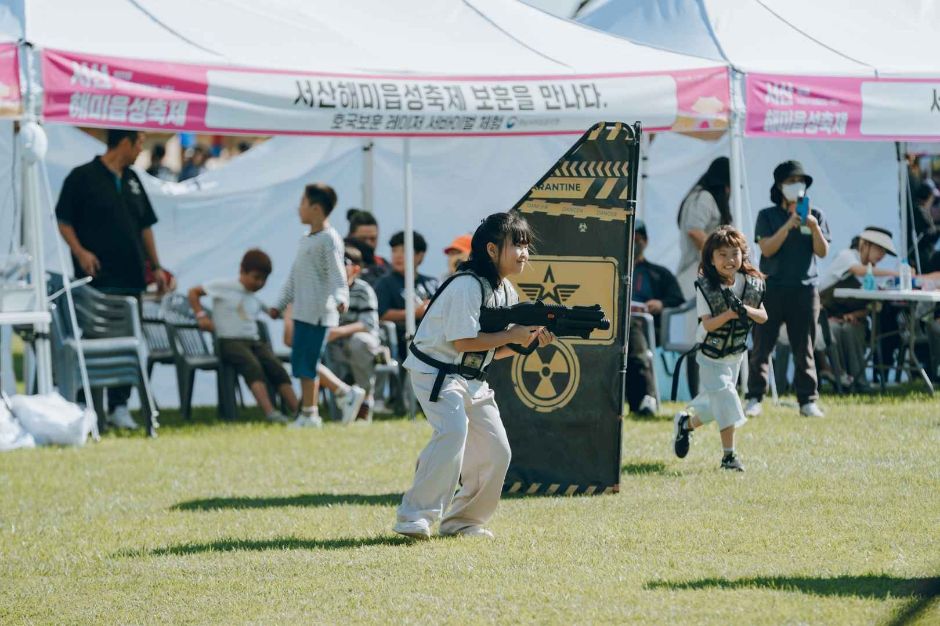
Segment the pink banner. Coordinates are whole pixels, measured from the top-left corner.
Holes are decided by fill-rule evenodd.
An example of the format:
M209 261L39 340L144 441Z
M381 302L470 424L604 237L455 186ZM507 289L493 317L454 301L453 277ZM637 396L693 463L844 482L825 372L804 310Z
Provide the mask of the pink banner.
M940 137L940 79L905 79L814 77L750 74L747 78L747 108L746 135L753 136L797 137L803 138L872 140L879 139L903 140L935 139Z
M0 48L0 117L18 117L22 111L21 93L20 88L17 45L13 44L2 44Z
M729 115L727 71L723 68L661 74L618 74L546 76L415 76L324 74L224 67L209 67L91 56L46 50L41 54L45 89L44 116L45 120L85 126L119 127L226 134L275 134L420 136L579 134L599 120L641 120L648 130L696 131L727 128Z

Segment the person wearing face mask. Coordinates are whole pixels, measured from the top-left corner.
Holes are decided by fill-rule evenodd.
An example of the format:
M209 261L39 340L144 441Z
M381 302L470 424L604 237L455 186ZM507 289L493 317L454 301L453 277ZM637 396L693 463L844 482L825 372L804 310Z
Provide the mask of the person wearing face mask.
M761 411L761 402L768 385L769 357L776 344L781 326L785 324L794 359L794 386L800 406L801 415L812 417L825 416L818 405L818 388L813 350L820 308L820 300L817 288L818 274L816 259L827 256L830 240L829 229L821 210L810 207L804 220L797 211L797 204L814 180L805 172L801 163L791 160L779 164L773 172L774 183L770 190L770 197L774 205L759 211L755 228L755 239L761 250L760 271L766 275L767 292L764 300L769 320L754 331L748 385L746 415L757 416Z

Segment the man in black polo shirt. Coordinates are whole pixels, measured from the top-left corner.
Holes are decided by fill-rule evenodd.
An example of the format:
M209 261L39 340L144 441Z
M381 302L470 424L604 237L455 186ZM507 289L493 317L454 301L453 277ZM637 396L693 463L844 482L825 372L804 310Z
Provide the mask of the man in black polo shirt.
M130 130L109 130L107 134L107 151L89 163L75 168L65 179L56 208L59 230L71 250L76 277L91 276L94 287L107 293L137 297L145 290L144 265L149 259L159 290L165 289L167 277L160 266L151 226L158 221L138 176L131 168L142 148L144 134ZM108 390L109 421L119 427L134 428L138 426L126 409L131 387L116 387Z
M654 331L658 334L660 316L664 308L679 306L685 301L676 277L665 267L651 263L644 256L648 243L647 229L644 222L638 219L635 223L633 289L632 302L644 304L647 312L653 316ZM646 416L653 416L658 408L655 392L653 364L649 353L650 347L641 318L631 318L626 379L626 393L631 412Z
M811 207L804 221L797 211L797 204L813 181L798 161L786 161L774 169L774 182L769 193L774 206L761 210L756 221L755 238L761 250L760 270L767 275L764 303L768 316L768 322L754 327L754 347L749 367L747 415L760 415L762 399L767 387L769 357L777 341L781 325L785 324L794 359L794 386L800 406L800 413L805 416L822 417L823 413L817 404L818 390L813 352L820 309L820 299L817 289L818 273L816 259L827 256L830 238L828 226L821 211Z

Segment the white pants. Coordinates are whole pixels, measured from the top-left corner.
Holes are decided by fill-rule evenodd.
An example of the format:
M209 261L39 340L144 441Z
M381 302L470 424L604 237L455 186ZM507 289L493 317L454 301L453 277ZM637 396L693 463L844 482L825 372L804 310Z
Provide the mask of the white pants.
M739 428L747 422L736 387L737 381L744 358L743 352L735 360L714 360L698 352L697 357L700 379L700 392L691 402L689 407L702 423L717 421L720 431L732 426Z
M397 512L398 521L414 521L425 519L430 525L441 519L441 533L453 533L465 528L485 525L495 513L510 460L510 447L492 391L486 383L470 383L460 376L447 376L436 402L430 402L429 397L436 375L411 371L410 376L415 394L434 430L431 440L420 454L412 488L404 495ZM462 485L458 494L454 495L459 479Z

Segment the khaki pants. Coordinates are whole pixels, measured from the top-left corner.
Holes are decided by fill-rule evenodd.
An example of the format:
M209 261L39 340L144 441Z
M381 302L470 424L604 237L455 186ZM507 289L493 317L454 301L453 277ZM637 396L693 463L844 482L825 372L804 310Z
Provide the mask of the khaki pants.
M486 524L496 511L510 459L509 444L492 391L487 384L469 382L458 376L448 376L440 392L438 402L430 402L429 397L436 375L411 371L410 376L415 394L434 430L431 440L420 454L412 488L405 493L397 512L398 522L425 520L431 525L442 518L440 532L446 534ZM454 495L459 480L461 484L460 492Z
M329 342L327 348L331 365L347 366L352 374L355 384L363 388L367 393L371 393L375 382L375 357L382 352L381 340L375 335L368 332L358 332L349 337Z

